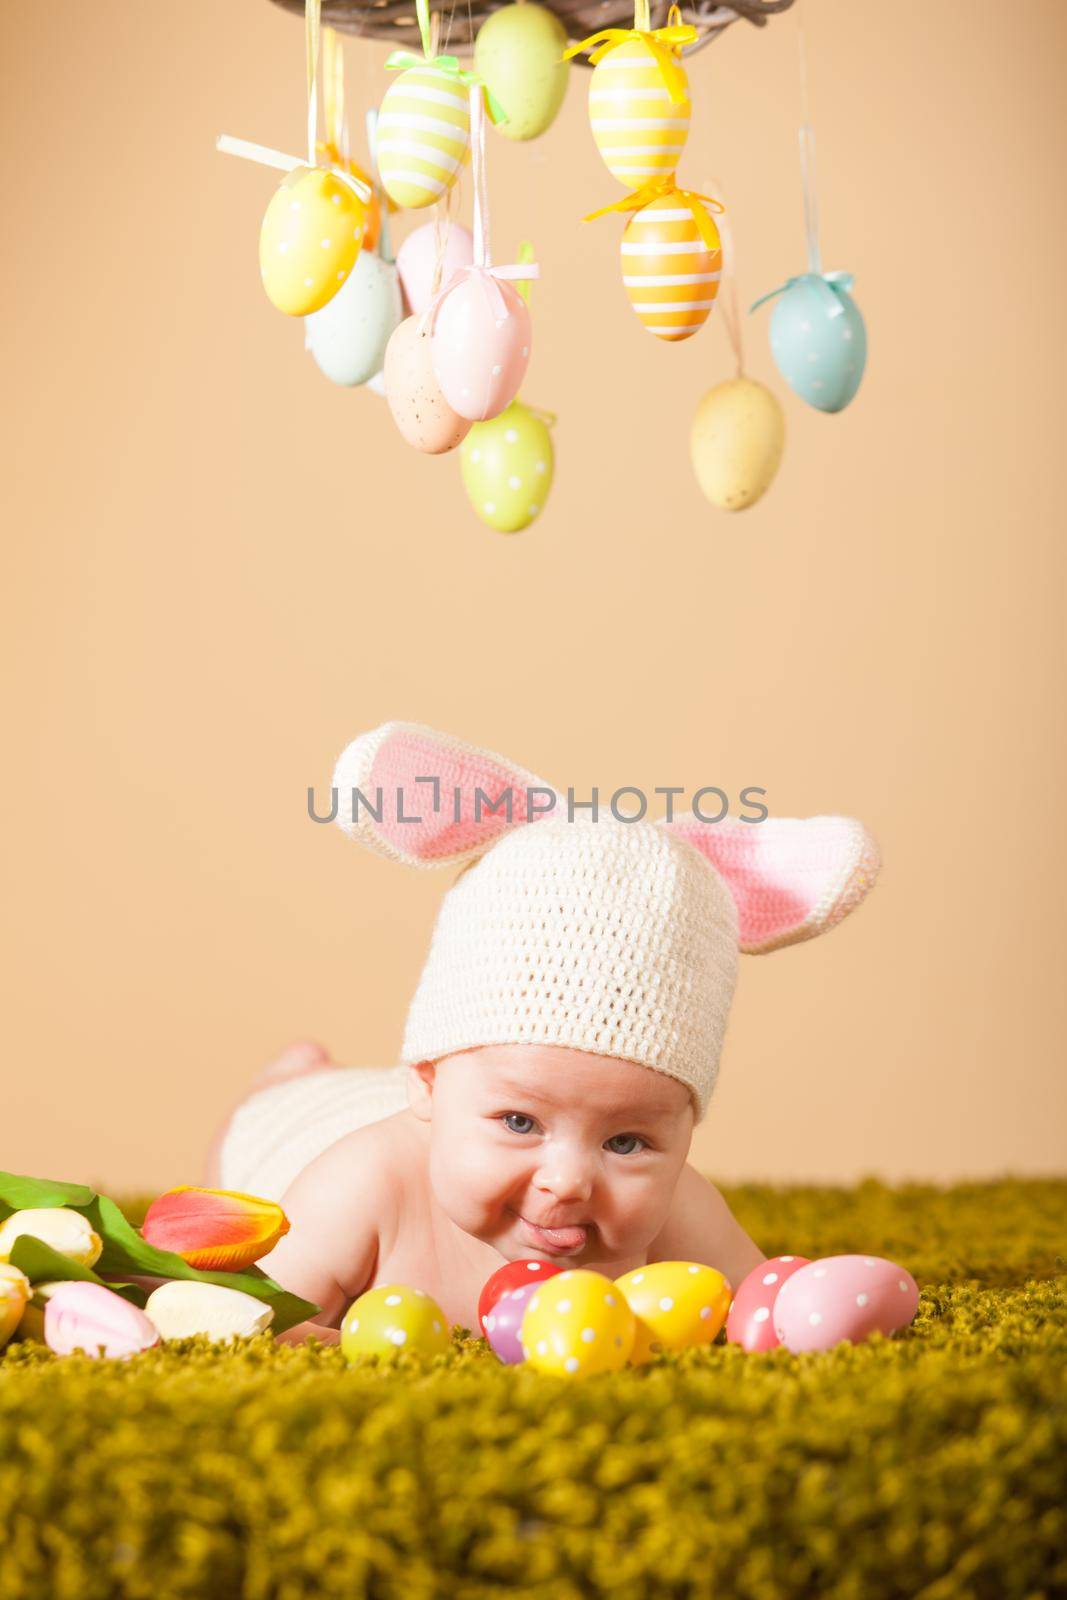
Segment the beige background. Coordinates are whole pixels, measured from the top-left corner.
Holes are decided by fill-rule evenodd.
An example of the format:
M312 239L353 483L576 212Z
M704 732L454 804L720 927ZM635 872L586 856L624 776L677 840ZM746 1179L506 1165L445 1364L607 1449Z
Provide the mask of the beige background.
M56 7L3 6L5 517L5 1070L0 1165L121 1187L193 1181L214 1120L262 1061L293 1035L316 1034L349 1063L391 1061L447 874L405 872L306 820L306 784L328 785L335 755L354 734L391 717L425 721L509 754L560 785L763 784L777 814L841 810L865 818L885 853L881 887L857 916L826 940L745 964L718 1092L696 1153L719 1178L935 1177L1064 1169L1062 355L1065 317L1062 93L1067 14L1054 0L945 6L804 0L828 266L852 269L872 339L868 379L852 409L833 419L804 409L773 373L764 314L747 323L749 370L784 394L787 459L765 503L731 520L702 501L687 463L688 422L701 393L732 370L721 325L674 349L641 333L618 284L615 223L578 220L618 193L594 152L578 73L558 123L535 145L490 144L494 240L501 259L530 235L543 265L527 400L558 411L558 480L541 521L513 540L490 533L467 510L455 460L416 457L373 394L329 386L259 287L255 242L272 175L213 152L221 130L299 151L303 131L301 26L264 0L98 0ZM692 64L696 119L682 176L693 186L715 177L731 200L745 302L804 266L797 159L797 12L760 32L741 23ZM381 95L383 46L348 44L350 98L361 111Z

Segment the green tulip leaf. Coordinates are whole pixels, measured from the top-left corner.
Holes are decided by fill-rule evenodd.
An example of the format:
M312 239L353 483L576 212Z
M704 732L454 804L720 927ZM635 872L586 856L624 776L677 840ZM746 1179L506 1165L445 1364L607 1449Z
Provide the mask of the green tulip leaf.
M45 1242L30 1235L21 1235L15 1242L9 1257L11 1264L23 1272L33 1285L42 1282L71 1281L91 1282L110 1289L138 1307L143 1308L147 1293L137 1285L120 1282L104 1282L93 1270L62 1255Z
M0 1170L0 1221L4 1221L15 1211L26 1209L68 1207L79 1209L91 1203L95 1197L95 1192L87 1186L22 1176Z

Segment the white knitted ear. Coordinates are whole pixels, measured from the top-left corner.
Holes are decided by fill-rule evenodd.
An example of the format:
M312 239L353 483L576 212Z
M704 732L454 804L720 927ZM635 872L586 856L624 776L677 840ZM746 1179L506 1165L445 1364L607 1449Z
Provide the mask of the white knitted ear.
M875 882L881 864L877 845L860 822L848 817L821 816L805 819L774 818L753 824L730 818L711 824L687 814L658 824L696 847L709 860L728 885L738 909L740 949L745 953L765 953L818 936L833 927L861 903Z
M337 794L337 823L349 836L379 854L412 866L453 865L481 854L510 829L536 820L559 800L554 790L532 773L501 756L416 723L392 721L356 738L340 755L332 782Z

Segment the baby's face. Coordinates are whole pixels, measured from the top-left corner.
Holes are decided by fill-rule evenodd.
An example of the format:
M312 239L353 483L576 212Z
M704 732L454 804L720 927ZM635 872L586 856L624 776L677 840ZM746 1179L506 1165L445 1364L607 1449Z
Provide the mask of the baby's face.
M576 1265L628 1257L647 1248L663 1227L690 1144L694 1118L690 1094L681 1082L641 1065L556 1046L506 1045L477 1047L416 1068L415 1109L430 1122L430 1178L438 1202L458 1227L498 1249L507 1259L530 1257Z

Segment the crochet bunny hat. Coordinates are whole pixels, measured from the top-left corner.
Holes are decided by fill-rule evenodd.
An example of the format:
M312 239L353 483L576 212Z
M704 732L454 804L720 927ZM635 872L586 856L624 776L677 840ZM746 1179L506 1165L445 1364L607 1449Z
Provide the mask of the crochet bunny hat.
M349 836L389 859L420 867L463 864L441 905L424 968L407 1017L400 1062L409 1065L482 1044L549 1043L644 1064L686 1084L701 1118L710 1100L737 973L738 952L763 953L817 936L841 921L867 895L879 867L877 847L858 821L834 816L707 823L690 813L654 822L558 813L563 799L550 785L505 758L417 724L391 721L356 739L343 751L334 773L338 823Z

